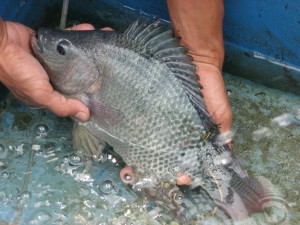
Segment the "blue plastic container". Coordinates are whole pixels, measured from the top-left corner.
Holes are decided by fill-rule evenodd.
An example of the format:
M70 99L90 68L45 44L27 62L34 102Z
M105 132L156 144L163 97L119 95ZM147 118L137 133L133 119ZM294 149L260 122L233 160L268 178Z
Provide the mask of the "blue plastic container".
M224 71L236 76L224 73L224 78L234 115L233 125L234 137L234 152L238 155L250 176L264 176L270 180L279 191L272 190L271 202L266 201L266 212L257 213L248 218L248 222L240 221L233 224L299 224L299 205L300 168L299 159L300 125L300 1L225 0L224 36L226 53ZM17 100L12 95L5 96L6 89L0 86L0 225L15 224L25 225L32 224L157 224L160 219L165 221L166 217L151 203L145 203L138 198L138 194L120 181L119 176L122 162L109 151L103 152L100 162L84 162L72 147L71 135L72 123L69 119L57 117L47 110L31 108ZM98 26L110 26L118 30L125 29L129 23L141 16L157 16L168 22L169 19L166 0L122 0L118 1L108 0L70 0L67 27L75 23L88 22ZM5 20L15 21L36 29L41 26L58 27L63 0L0 0L0 16ZM186 215L198 222L192 224L221 224L220 220L214 217L215 205L210 211L208 199L198 193L186 197L196 204L185 204L187 211ZM241 76L256 82L250 82L237 76ZM44 134L38 127L47 128ZM232 224L231 220L223 224ZM257 83L272 87L268 88ZM84 172L89 168L89 173Z
M271 1L261 0L255 0L251 1L241 0L240 1L228 0L225 4L224 36L226 51L226 57L224 67L224 71L241 76L262 84L298 94L300 93L300 2L289 0L285 1L275 0ZM134 16L129 16L131 12L136 15L141 11L147 14L157 16L163 19L169 20L167 6L165 0L149 0L145 1L131 0L121 0L117 1L109 0L92 0L88 1L78 0L70 0L70 11L77 12L95 18L100 18L104 22L107 20L113 20L121 23L120 14L115 12L122 11L128 14L124 22L128 22L134 18ZM5 20L10 20L19 22L32 27L36 28L44 24L44 18L56 20L58 25L58 12L55 19L51 10L58 10L62 4L62 0L18 0L14 1L6 0L2 0L0 7L0 15Z

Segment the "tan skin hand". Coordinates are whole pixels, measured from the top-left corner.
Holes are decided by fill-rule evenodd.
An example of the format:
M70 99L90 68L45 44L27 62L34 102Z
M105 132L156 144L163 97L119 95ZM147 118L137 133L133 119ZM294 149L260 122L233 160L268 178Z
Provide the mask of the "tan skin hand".
M0 81L11 90L14 96L28 104L35 107L45 107L60 116L70 116L75 117L81 121L85 121L89 119L89 111L87 107L78 100L65 97L53 89L50 83L46 72L34 56L30 46L30 40L35 31L18 23L0 21ZM93 25L85 24L81 24L76 27L70 28L75 30L94 29Z
M197 67L197 73L199 76L199 81L203 88L201 90L209 113L214 121L219 127L220 132L225 132L231 130L232 120L232 112L226 91L222 75L222 69L224 58L224 50L222 24L223 24L224 9L223 0L191 0L187 1L177 0L167 0L171 22L177 36L181 37L180 44L188 48L188 54L192 56L193 62ZM186 175L182 175L178 174L177 184L181 185L184 184L188 185L192 182L191 178ZM232 145L230 142L229 146L231 149Z

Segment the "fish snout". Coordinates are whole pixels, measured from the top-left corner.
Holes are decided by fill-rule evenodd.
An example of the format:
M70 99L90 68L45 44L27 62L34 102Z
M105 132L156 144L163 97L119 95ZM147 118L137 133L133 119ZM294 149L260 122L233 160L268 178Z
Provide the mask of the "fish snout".
M36 32L32 34L31 39L31 46L35 54L38 55L43 54L44 50L43 52L43 47L41 43L38 38L38 34Z

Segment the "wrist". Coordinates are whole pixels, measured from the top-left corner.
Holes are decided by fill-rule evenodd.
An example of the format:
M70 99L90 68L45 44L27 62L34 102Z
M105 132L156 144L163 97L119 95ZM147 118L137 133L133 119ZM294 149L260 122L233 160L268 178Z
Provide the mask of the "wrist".
M223 45L219 45L219 47L209 49L207 48L197 49L197 51L193 51L193 49L189 50L188 49L188 54L192 57L193 61L193 63L197 65L199 69L203 69L201 68L212 70L216 70L216 69L221 73L223 65L224 59L224 49Z
M3 68L4 62L3 63L5 52L5 47L7 44L7 31L5 22L0 18L0 81L2 81L2 79L4 72Z

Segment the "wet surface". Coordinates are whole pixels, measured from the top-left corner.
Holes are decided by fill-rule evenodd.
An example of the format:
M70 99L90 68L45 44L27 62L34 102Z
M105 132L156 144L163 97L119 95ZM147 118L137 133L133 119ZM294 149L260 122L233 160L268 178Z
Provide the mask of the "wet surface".
M122 162L109 153L109 149L104 153L100 162L88 162L83 159L80 154L74 152L71 146L71 138L72 120L65 118L59 118L44 109L32 109L18 101L10 95L0 104L0 212L0 224L164 224L177 224L172 216L163 209L147 201L122 183L119 177ZM226 74L225 79L234 114L233 128L234 150L251 176L267 178L272 184L272 201L266 208L265 213L257 213L242 221L234 224L296 224L300 219L299 172L300 114L299 110L300 100L299 96L290 95L276 90L266 88L236 77ZM186 224L233 224L232 220L224 219L218 211L209 202L206 196L201 191L197 193L186 193L185 208L185 214L188 219Z
M10 95L6 97L7 91L0 85L0 225L13 224L136 224L177 224L173 217L166 211L143 198L122 183L119 178L119 172L123 164L108 151L103 154L100 162L88 162L83 159L80 154L74 152L71 145L71 138L72 120L64 118L59 118L43 109L32 109L18 101ZM221 212L214 207L201 190L186 194L184 203L185 207L186 224L297 224L300 220L300 151L300 97L264 87L225 73L225 80L234 115L233 129L229 136L234 138L234 151L251 176L267 178L272 191L271 201L265 207L265 212L257 213L242 221L232 221L223 217ZM97 5L97 10L92 12L78 13L75 2L70 8L67 26L71 26L84 22L93 23L98 28L109 26L122 32L136 17L145 16L143 12L128 11L103 3ZM48 17L43 23L49 27L57 27L60 16L60 5L56 5L45 13Z

